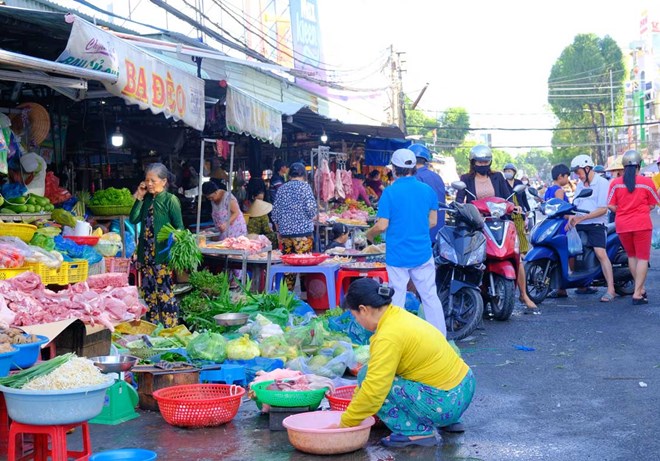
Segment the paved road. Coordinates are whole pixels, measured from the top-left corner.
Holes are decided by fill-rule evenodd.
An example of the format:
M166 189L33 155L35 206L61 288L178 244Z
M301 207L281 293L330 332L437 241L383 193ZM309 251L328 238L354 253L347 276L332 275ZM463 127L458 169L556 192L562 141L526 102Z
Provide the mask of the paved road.
M608 304L598 302L600 295L577 295L571 292L569 299L544 301L541 315L523 315L521 305L508 322L487 321L471 340L459 343L465 358L477 376L477 389L474 401L464 416L467 432L456 436L444 436L438 448L412 448L388 451L376 444L388 432L374 429L368 449L353 454L325 459L350 460L475 460L573 461L577 460L620 461L660 459L660 304L660 269L652 267L648 286L650 305L632 307L630 298L618 298ZM286 433L268 431L268 418L258 415L252 403L247 403L233 422L220 428L185 430L168 427L157 414L144 414L136 420L117 426L92 426L94 451L120 447L142 447L157 450L160 460L313 460L320 459L297 452L288 443ZM652 258L660 266L660 251L654 251ZM520 351L514 346L527 346L535 351Z

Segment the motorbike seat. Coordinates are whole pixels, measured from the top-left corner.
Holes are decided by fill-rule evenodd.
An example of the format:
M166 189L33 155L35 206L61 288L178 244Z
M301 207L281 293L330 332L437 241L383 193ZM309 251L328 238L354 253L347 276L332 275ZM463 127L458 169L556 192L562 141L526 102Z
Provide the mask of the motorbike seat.
M607 230L607 234L608 236L612 234L616 233L615 224L616 223L607 223L606 226Z

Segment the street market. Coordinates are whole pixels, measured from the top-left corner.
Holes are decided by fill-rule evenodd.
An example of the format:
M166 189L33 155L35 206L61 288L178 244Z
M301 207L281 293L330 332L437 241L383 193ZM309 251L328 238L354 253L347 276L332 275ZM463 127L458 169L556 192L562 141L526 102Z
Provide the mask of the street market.
M368 91L391 99L387 121L364 115L361 98L347 97L319 61L298 63L302 40L318 33L317 0L290 2L292 37L279 33L275 41L292 40L291 63L271 60L206 17L203 6L152 1L153 7L199 31L199 37L139 22L83 1L78 10L43 0L0 4L0 50L0 459L44 461L314 459L401 461L409 459L651 459L658 448L653 410L656 406L656 270L650 262L660 248L660 173L647 166L660 160L652 121L640 137L630 128L609 153L596 124L593 150L576 138L562 156L546 157L545 171L531 163L532 153L512 157L467 124L459 129L464 108L433 120L414 112L426 86L413 103L402 91L401 55L390 52L391 88ZM610 122L615 129L615 94L611 94Z

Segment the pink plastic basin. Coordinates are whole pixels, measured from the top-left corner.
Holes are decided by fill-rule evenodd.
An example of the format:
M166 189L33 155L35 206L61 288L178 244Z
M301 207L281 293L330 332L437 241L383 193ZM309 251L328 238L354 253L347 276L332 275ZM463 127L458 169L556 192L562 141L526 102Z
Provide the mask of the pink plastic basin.
M370 417L361 422L359 426L347 428L325 429L332 424L339 424L342 413L341 411L318 411L297 414L284 418L283 425L287 430L290 442L297 449L307 453L323 455L338 454L351 452L364 447L368 441L371 428L375 422L374 418ZM320 433L324 437L319 437Z

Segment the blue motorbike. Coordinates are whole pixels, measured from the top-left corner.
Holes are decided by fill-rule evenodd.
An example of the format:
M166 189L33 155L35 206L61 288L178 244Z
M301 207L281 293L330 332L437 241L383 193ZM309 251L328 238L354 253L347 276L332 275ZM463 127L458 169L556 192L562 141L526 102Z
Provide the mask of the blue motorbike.
M582 253L573 255L569 251L568 238L565 231L567 221L564 216L576 214L587 214L587 211L577 209L573 204L556 198L552 198L541 204L541 212L547 216L532 229L531 238L532 250L525 256L525 265L528 296L537 304L542 302L552 289L563 289L596 286L607 286L600 265L593 248L586 246L586 236L580 235L582 242ZM634 282L627 263L628 258L612 223L607 225L607 236L606 251L613 267L615 289L618 295L631 295L634 291ZM589 189L583 189L576 198L587 197L593 192ZM569 263L570 258L575 258L571 272ZM530 193L537 196L535 191L530 189Z

